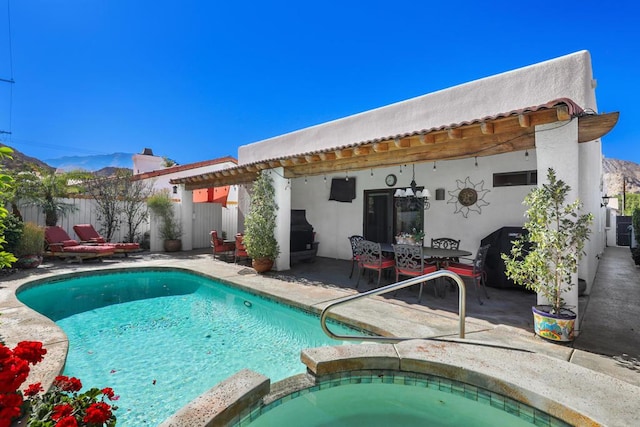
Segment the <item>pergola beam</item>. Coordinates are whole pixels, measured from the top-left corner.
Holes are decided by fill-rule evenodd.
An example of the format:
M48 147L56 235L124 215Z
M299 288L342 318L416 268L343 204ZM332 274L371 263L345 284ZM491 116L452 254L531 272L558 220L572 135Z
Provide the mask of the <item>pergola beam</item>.
M175 179L170 182L185 184L188 189L194 189L233 184L242 184L252 182L260 170L282 167L286 178L291 178L341 172L352 172L365 169L394 166L403 164L487 156L535 148L535 126L572 120L567 104L559 104L553 107L521 112L467 123L420 131L389 138L269 160L195 177ZM600 138L612 129L618 121L619 113L584 115L578 117L578 142L582 143Z

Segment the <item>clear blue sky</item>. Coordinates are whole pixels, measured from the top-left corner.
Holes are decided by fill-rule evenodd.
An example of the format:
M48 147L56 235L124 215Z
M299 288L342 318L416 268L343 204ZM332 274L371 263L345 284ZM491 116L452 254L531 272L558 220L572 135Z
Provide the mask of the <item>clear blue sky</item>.
M141 152L145 146L182 164L230 155L235 157L239 146L581 50L590 50L597 84L596 95L600 112L621 111L620 122L603 140L604 156L640 163L639 135L640 99L638 62L640 57L639 5L637 1L611 2L593 1L544 3L456 1L355 1L287 2L282 1L10 0L12 56L9 51L7 0L0 0L0 78L13 78L12 108L9 116L10 85L0 83L0 129L13 132L0 138L24 153L42 159L77 155Z

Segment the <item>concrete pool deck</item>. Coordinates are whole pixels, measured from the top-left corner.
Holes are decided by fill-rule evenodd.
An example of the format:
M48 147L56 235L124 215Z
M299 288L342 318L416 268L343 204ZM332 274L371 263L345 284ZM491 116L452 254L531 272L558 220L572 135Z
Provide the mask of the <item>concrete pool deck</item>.
M601 260L591 295L580 298L581 317L580 334L573 343L564 345L547 342L534 336L532 331L530 306L535 304L535 295L517 290L488 289L491 298L479 306L472 289L467 295L466 341L476 342L529 351L607 375L617 381L623 381L625 390L630 385L633 392L640 393L640 367L631 358L640 358L640 333L636 324L640 307L640 270L633 265L628 248L607 248ZM175 254L143 253L128 257L76 264L48 260L37 269L0 277L0 336L10 348L22 340L40 340L49 351L43 363L34 367L29 382L42 381L46 384L62 369L66 352L66 337L52 322L20 304L15 297L15 290L27 282L61 275L88 271L142 267L170 267L186 269L212 276L253 292L269 296L289 304L319 312L332 300L371 289L373 285L361 280L360 289L355 289L356 278L348 279L350 262L321 258L314 263L295 264L290 271L257 275L250 267L213 260L210 250ZM390 295L370 298L336 310L336 314L379 332L400 336L456 338L458 333L457 294L450 291L445 298L436 298L427 285L420 305L416 300L417 291L410 289L400 291L397 296ZM635 404L630 407L613 399L606 404L611 406L611 411L630 411L640 419L640 410ZM575 395L587 395L592 392L578 387Z

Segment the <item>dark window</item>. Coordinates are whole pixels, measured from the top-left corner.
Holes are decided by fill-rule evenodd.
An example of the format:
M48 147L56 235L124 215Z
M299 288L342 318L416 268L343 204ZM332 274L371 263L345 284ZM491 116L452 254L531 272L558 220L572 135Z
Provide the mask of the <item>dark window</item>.
M493 187L517 186L526 185L537 185L537 170L531 170L529 171L524 171L501 173L497 173L493 175Z

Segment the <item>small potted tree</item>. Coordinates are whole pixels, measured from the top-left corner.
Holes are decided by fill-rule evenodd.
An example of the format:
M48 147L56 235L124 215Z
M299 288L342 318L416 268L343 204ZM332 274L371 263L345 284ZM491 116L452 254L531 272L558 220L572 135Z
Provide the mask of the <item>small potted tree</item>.
M166 252L173 252L181 250L181 242L182 230L181 225L177 219L173 207L173 203L170 198L168 190L163 190L151 195L147 200L147 206L156 216L160 217L162 223L158 231L161 238L164 239L164 248Z
M525 197L524 204L529 206L526 212L527 221L523 226L526 231L523 236L514 242L510 253L501 255L506 267L506 275L516 283L543 296L548 303L532 307L535 333L542 337L556 341L573 341L576 315L566 304L562 294L573 287L572 275L577 272L579 262L584 254L584 246L589 237L593 217L591 213L579 214L583 204L578 200L567 204L566 199L571 187L557 178L554 170L549 168L547 178L548 183L534 189Z
M45 233L43 228L31 222L23 223L22 234L19 240L14 254L17 258L16 267L21 268L33 268L37 267L42 263L44 250L44 237Z
M274 234L276 226L276 212L278 208L275 202L275 190L273 186L273 181L268 172L262 171L253 185L250 195L250 205L248 213L245 219L245 231L244 242L249 256L252 260L252 266L258 273L262 273L271 270L273 264L279 253L279 246Z

